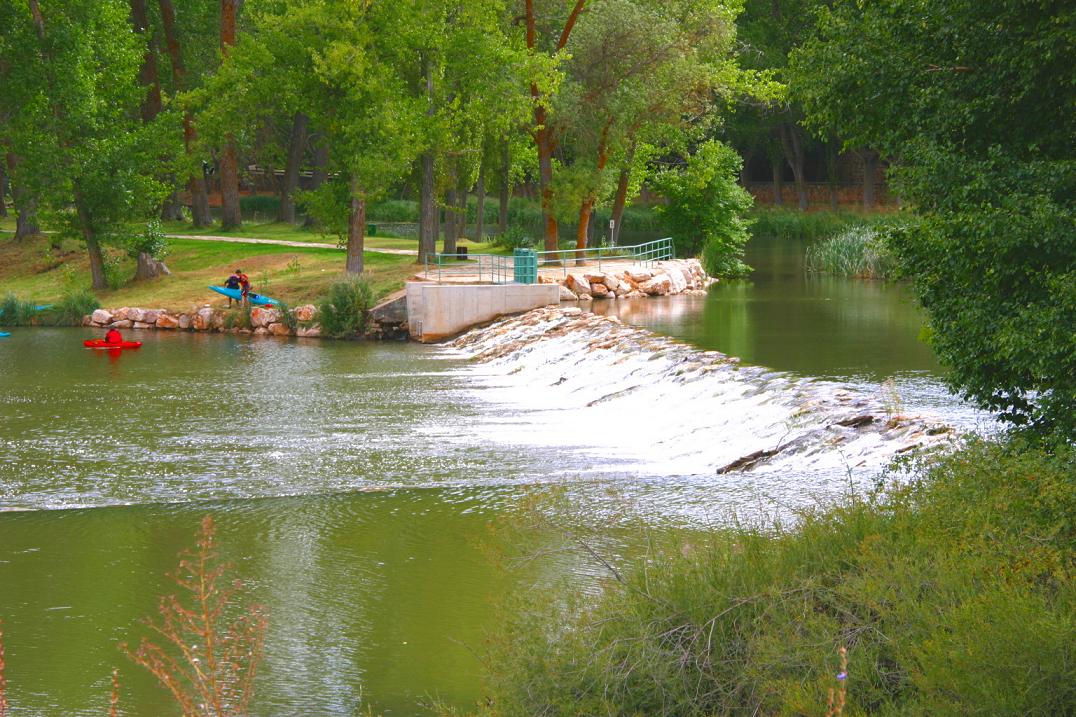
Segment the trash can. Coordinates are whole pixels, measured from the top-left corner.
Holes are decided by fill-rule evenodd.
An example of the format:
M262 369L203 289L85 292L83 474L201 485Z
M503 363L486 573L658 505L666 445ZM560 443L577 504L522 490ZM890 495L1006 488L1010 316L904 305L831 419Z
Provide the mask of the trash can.
M367 223L366 228L366 235L371 236L377 236L377 225L373 223Z
M457 245L456 250L456 256L457 260L466 260L468 257L468 247L465 245Z
M524 284L532 284L537 283L537 257L535 251L530 249L515 249L513 255L513 265L514 267L513 276L515 283Z

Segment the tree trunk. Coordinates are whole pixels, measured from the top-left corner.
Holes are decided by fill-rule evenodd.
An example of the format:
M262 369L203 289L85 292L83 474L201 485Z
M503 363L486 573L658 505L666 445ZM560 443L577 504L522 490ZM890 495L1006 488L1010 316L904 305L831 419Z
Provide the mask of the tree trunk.
M747 188L749 181L749 163L753 156L753 152L749 152L743 155L739 178L740 183L742 187Z
M456 210L456 189L450 189L447 193L445 204L445 215L444 238L442 253L447 254L455 254L457 245L458 220L455 214Z
M239 202L238 156L234 138L229 136L223 149L220 162L220 175L222 208L221 223L222 229L227 230L241 227L241 210ZM220 43L222 58L226 58L231 48L236 42L236 20L238 0L221 0L220 33Z
M477 179L476 192L477 196L474 241L479 242L484 241L484 216L486 195L485 184L485 174L486 166L485 155L484 153L479 169L479 174Z
M877 169L879 162L879 155L874 151L867 149L859 152L863 165L863 205L865 209L870 209L874 208L876 200L875 192Z
M584 200L581 204L577 227L576 246L577 251L576 258L577 264L581 262L585 257L583 251L587 246L589 237L588 232L590 225L590 221L595 201L594 197L591 196Z
M108 288L107 279L104 268L104 260L101 247L93 230L89 214L82 199L76 190L75 206L81 232L88 250L91 273L91 282L93 290L104 290Z
M805 160L802 139L799 128L793 123L787 122L781 125L780 132L782 147L787 161L792 169L798 199L799 211L807 211L809 202L805 180L804 162Z
M541 91L536 83L532 82L530 86L530 92L534 105L534 128L533 135L536 146L539 164L539 184L541 192L541 203L544 220L544 248L548 251L557 250L559 241L558 228L553 205L554 194L552 183L552 158L556 140L548 123L548 118ZM538 50L537 35L537 19L533 0L525 0L526 47L533 52ZM577 0L565 21L556 46L558 52L564 48L587 0Z
M137 265L136 269L135 280L148 280L156 278L163 275L171 275L170 271L163 261L156 259L145 252L140 252L137 259Z
M587 248L590 221L592 212L597 199L597 187L583 199L580 211L579 223L577 227L576 248L580 250ZM595 187L599 186L607 161L607 144L608 132L613 120L609 120L602 128L598 145L595 181ZM582 254L577 255L580 259Z
M308 119L306 115L297 111L294 115L290 142L280 198L278 221L291 223L295 223L295 192L298 187L301 162L305 150L307 133Z
M328 148L326 144L324 136L320 136L313 142L314 148L314 164L311 182L311 190L317 190L328 178ZM318 223L315 217L308 213L305 218L304 223L304 227L311 228L317 227Z
M13 240L20 241L26 238L40 233L36 212L37 203L36 198L24 189L18 181L17 173L18 157L12 152L7 152L5 159L8 170L8 179L11 189L13 203L16 213L16 231Z
M5 163L0 163L0 217L7 217L8 215L6 196L8 191L8 181Z
M162 221L182 221L184 217L182 210L182 204L178 192L173 191L162 205L161 216Z
M499 190L498 232L501 236L507 231L508 223L509 204L511 188L511 168L510 143L506 137L502 147L502 172Z
M634 140L629 146L627 154L619 176L612 213L613 226L610 238L611 244L616 247L619 243L619 239L630 179L633 161L636 147Z
M143 122L147 123L155 119L162 109L160 86L157 67L157 50L158 44L155 36L151 34L145 39L145 52L139 74L139 84L148 90L141 106L141 115ZM131 21L134 32L140 35L145 35L149 26L145 4L145 0L130 0L131 14Z
M438 209L435 196L435 157L431 149L427 149L421 156L421 176L420 203L418 264L424 264L428 257L436 253L436 244L439 232L438 219ZM426 117L431 118L435 115L432 61L425 55L422 59L427 98Z
M158 3L172 70L173 83L177 92L185 89L185 69L177 33L175 12L171 0L159 0ZM212 222L209 206L204 169L197 166L191 173L187 186L191 197L193 227L200 228L209 226ZM196 141L196 133L190 113L186 111L183 118L184 144L189 160Z
M364 237L366 218L366 204L361 187L356 178L351 179L351 192L346 263L346 272L350 274L363 274L363 259Z
M774 206L783 206L783 163L780 158L775 155L771 157L771 163L773 175L773 184Z

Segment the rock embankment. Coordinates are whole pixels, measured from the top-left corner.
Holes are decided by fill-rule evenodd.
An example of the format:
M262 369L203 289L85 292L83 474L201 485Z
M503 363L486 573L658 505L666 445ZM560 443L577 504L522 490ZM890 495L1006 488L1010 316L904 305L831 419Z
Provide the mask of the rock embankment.
M84 325L105 328L130 329L152 329L190 331L210 331L262 335L311 337L320 337L320 328L315 322L317 308L312 305L303 305L285 312L274 307L254 307L249 310L241 309L227 310L205 306L186 312L171 312L164 309L148 309L133 307L124 307L113 310L98 309L84 319Z
M567 272L562 278L539 276L539 283L558 283L561 288L561 301L580 301L685 294L704 294L706 289L716 280L707 275L698 259L656 261L651 267L634 266L626 269L602 271L591 269L581 269Z

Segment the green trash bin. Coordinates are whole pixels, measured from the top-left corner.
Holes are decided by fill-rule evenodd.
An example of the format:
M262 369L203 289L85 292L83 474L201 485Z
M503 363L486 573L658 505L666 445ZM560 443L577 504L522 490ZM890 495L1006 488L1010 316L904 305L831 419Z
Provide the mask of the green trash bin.
M514 267L513 278L515 283L526 284L533 284L537 283L537 256L534 250L523 248L513 250Z
M366 235L371 236L377 236L377 225L373 223L367 223L366 228Z

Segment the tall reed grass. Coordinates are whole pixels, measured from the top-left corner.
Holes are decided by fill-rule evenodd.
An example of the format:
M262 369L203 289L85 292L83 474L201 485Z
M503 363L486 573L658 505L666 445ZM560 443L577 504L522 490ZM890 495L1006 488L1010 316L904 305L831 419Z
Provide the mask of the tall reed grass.
M961 452L911 461L874 492L799 513L795 523L735 527L692 538L690 543L655 542L644 558L609 573L597 595L593 585L555 591L532 591L506 609L503 629L493 640L487 664L488 696L479 713L490 715L676 715L686 717L795 714L864 714L947 714L1036 715L1071 714L1076 698L1076 487L1076 446L1040 447L973 441ZM845 682L848 660L857 665L855 684Z
M842 211L835 212L829 211L807 212L787 209L755 207L749 214L752 235L756 237L772 237L810 241L827 238L854 226L880 226L899 220L901 215L890 213L873 213Z
M810 272L871 279L886 279L894 276L896 269L896 258L889 252L878 229L865 226L853 226L831 237L809 245L805 255L805 268Z

